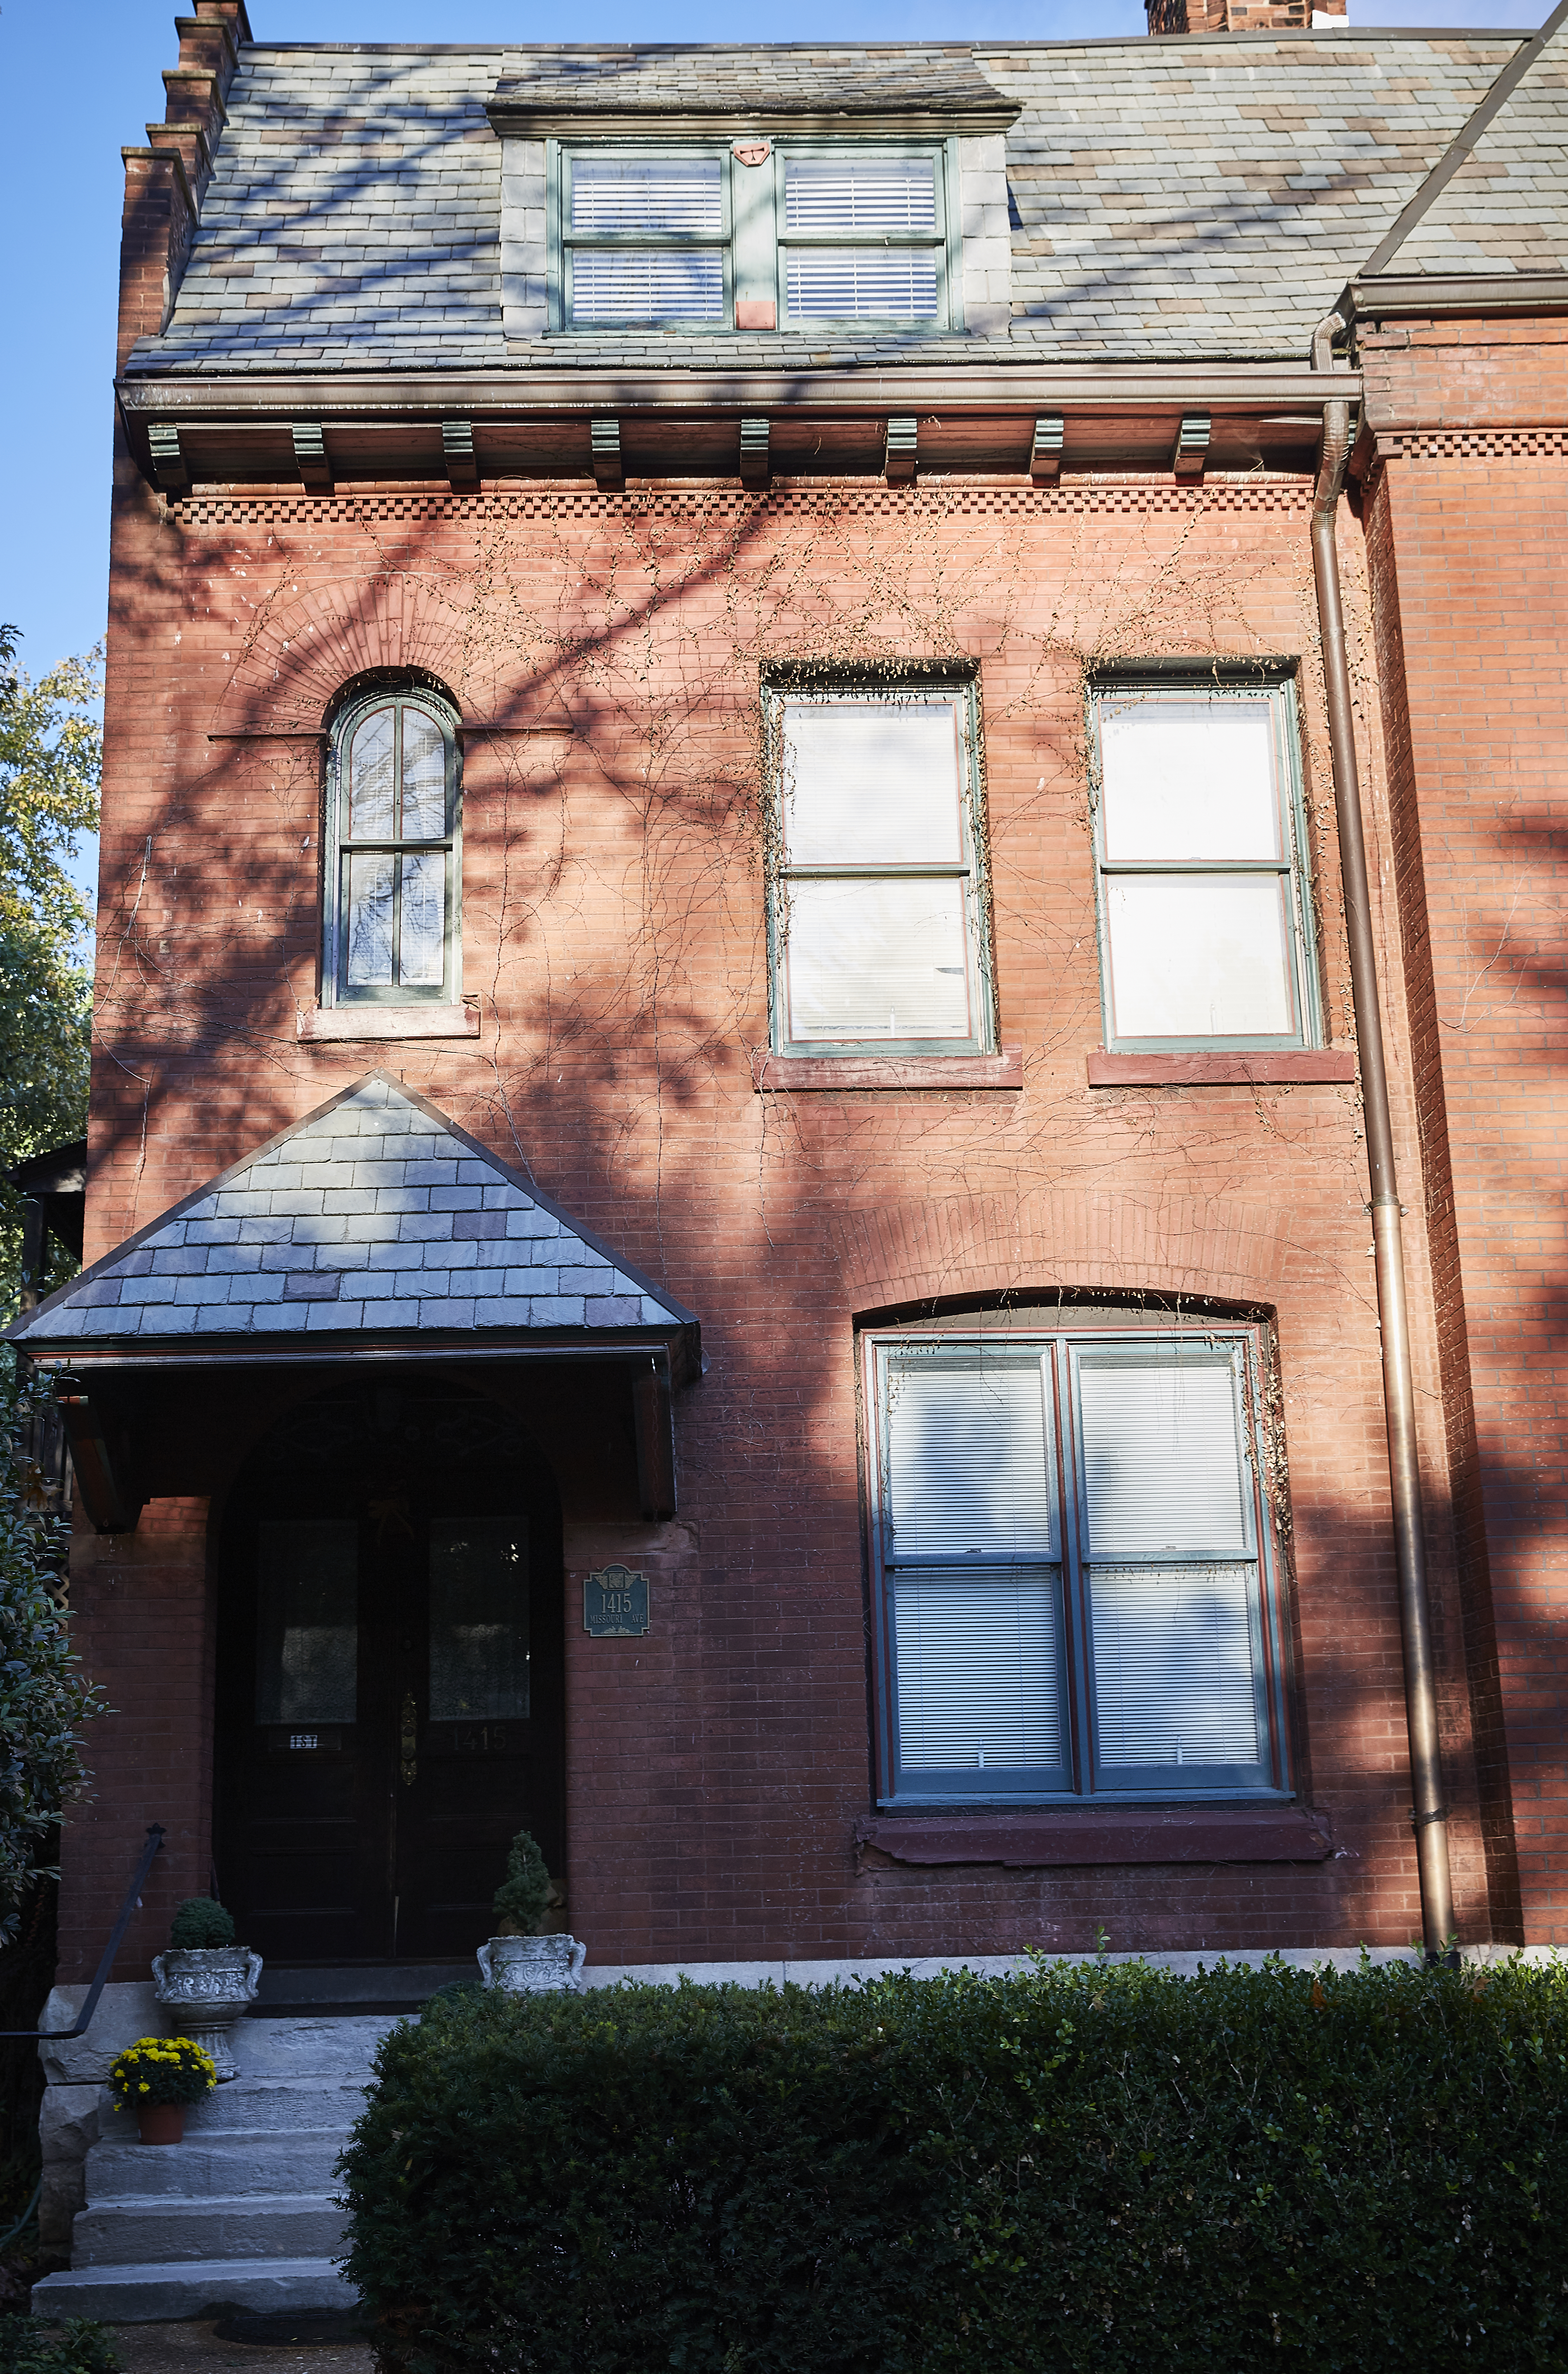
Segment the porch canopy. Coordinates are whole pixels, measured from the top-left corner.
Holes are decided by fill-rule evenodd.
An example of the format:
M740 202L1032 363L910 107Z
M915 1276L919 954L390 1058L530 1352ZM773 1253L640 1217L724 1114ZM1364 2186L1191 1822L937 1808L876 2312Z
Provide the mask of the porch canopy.
M153 1487L148 1465L168 1466L146 1422L158 1378L192 1384L209 1372L485 1361L607 1366L629 1383L640 1506L649 1518L674 1513L672 1391L701 1372L700 1325L694 1315L415 1092L374 1071L190 1195L4 1331L6 1339L55 1377L83 1504L99 1532L129 1530Z

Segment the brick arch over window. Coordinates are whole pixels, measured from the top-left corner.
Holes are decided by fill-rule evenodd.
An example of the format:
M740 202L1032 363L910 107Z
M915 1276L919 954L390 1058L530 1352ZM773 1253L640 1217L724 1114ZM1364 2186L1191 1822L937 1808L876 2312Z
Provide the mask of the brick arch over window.
M512 688L497 685L492 666L476 667L473 659L475 622L473 606L433 578L406 573L391 573L286 589L265 598L236 659L212 730L218 733L309 733L321 731L339 707L345 684L384 676L434 679L449 688L462 716L489 716L514 698Z

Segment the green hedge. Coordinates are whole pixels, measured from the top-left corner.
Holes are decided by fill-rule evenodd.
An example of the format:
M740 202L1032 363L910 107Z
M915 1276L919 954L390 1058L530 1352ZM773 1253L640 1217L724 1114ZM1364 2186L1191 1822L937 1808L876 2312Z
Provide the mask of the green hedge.
M619 1989L576 1997L450 1999L385 2039L370 2103L343 2163L351 2209L350 2270L376 2322L384 2365L404 2374L1017 2374L1026 2368L1255 2374L1260 2363L1314 2368L1568 2368L1568 1976L1511 1963L1482 1978L1402 1966L1314 1978L1273 1964L1178 1980L1141 1966L1042 1967L1012 1980L893 1979L855 1990Z

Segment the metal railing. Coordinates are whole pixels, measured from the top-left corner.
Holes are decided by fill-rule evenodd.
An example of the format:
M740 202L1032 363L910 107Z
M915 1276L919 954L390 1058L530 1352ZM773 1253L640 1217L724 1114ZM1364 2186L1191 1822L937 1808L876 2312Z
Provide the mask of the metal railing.
M36 2042L72 2040L85 2034L95 2013L132 1915L140 1903L142 1890L157 1853L161 1850L165 1834L163 1826L155 1823L147 1828L146 1843L76 2025L63 2030L45 2031L35 2027L23 2030L0 2032L0 2041L27 2039Z

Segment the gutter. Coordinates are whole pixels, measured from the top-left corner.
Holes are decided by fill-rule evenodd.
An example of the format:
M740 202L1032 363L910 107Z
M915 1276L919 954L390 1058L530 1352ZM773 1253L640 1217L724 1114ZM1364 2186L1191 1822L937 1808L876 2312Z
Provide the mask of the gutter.
M1365 1125L1413 1807L1424 1945L1428 1963L1456 1958L1451 1874L1443 1787L1401 1228L1369 894L1335 527L1352 443L1350 402L1341 397L1323 405L1323 436L1311 531L1328 705L1335 800ZM1338 311L1320 322L1312 342L1315 370L1330 370L1333 335L1344 325Z

